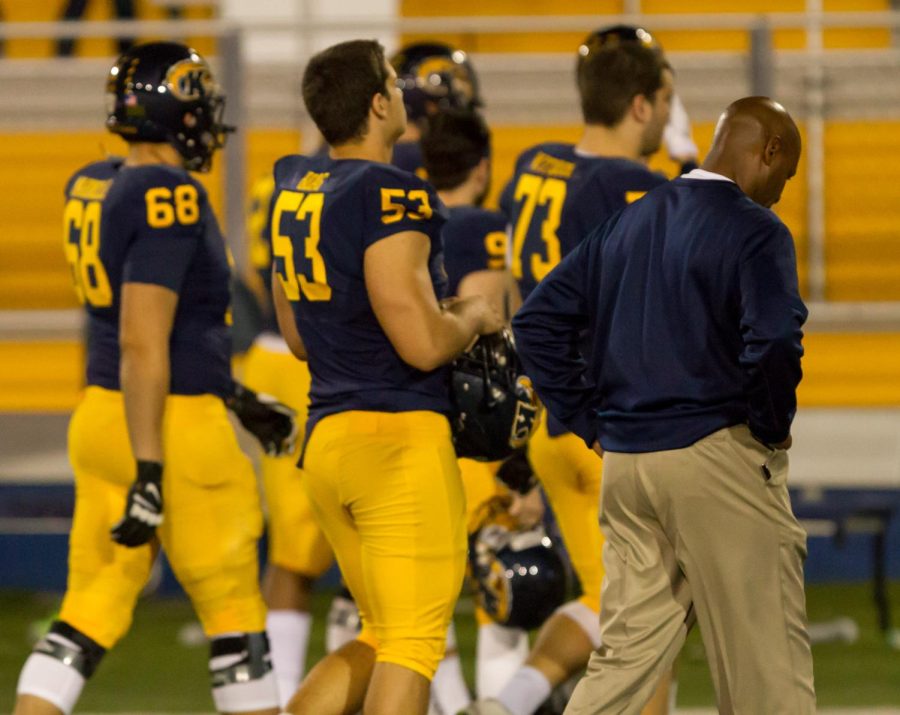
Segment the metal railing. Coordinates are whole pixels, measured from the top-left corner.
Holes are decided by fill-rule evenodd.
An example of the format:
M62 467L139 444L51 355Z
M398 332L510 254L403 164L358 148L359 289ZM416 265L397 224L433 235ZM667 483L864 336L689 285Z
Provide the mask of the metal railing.
M656 31L699 30L736 30L748 32L751 39L746 65L749 73L748 86L759 93L774 94L776 59L789 55L791 64L799 64L803 74L806 178L808 251L808 291L813 307L813 317L822 316L823 325L852 319L855 326L872 314L871 324L881 326L892 321L900 326L900 304L869 310L864 303L848 309L824 303L826 292L824 175L825 171L825 67L828 54L823 45L824 30L834 28L900 28L900 11L852 12L824 12L821 0L807 0L807 12L691 14L643 14L552 16L388 18L380 17L342 17L338 19L308 17L301 22L262 20L238 24L225 20L141 21L0 23L0 39L142 36L160 36L169 38L210 37L218 39L219 75L228 96L228 122L241 124L246 106L244 75L252 60L244 56L243 45L246 33L290 34L299 38L304 58L313 44L314 38L323 33L371 36L376 33L447 33L481 35L487 34L584 32L589 29L622 22L647 26ZM224 195L233 199L225 201L225 225L236 261L246 260L243 236L246 141L238 134L225 149ZM806 49L777 54L773 48L773 32L784 29L805 30ZM640 0L629 0L626 9L639 9Z

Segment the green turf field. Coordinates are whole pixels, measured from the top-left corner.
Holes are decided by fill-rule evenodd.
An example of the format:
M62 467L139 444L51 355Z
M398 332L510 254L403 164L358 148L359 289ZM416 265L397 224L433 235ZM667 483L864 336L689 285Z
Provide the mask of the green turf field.
M187 646L179 642L179 632L192 621L190 607L182 600L147 598L141 602L131 632L106 659L84 693L78 710L82 712L211 712L212 706L206 683L206 649L204 645ZM808 608L811 621L822 621L845 615L856 620L860 629L859 641L851 645L836 643L819 645L814 648L817 688L820 707L853 706L862 708L889 705L900 706L900 652L891 649L877 630L868 585L833 585L808 587ZM11 711L17 674L29 650L29 626L33 621L46 617L56 606L56 598L19 592L0 592L0 712ZM712 689L698 632L693 632L679 662L679 706L712 706ZM474 625L469 608L462 607L457 618L457 632L467 676L471 684ZM331 594L321 594L316 600L316 617L309 658L320 658L323 651L323 617ZM900 603L900 582L891 587L893 603Z

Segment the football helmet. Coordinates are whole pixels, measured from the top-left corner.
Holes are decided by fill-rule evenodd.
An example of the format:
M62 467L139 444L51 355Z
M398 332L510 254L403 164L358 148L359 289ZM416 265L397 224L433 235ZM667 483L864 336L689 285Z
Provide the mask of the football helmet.
M180 43L168 42L152 42L135 46L120 56L109 72L106 86L107 106L107 128L128 141L169 143L181 154L184 168L193 171L209 171L213 153L224 146L227 133L235 130L222 122L225 100L206 61L194 50Z
M488 516L469 538L469 572L475 588L477 602L493 620L501 625L529 630L539 627L565 601L567 590L566 569L558 548L546 533L542 525L523 530L514 528L507 519L493 517L501 511L497 507L488 509Z
M481 461L503 460L528 441L539 423L541 407L529 379L525 376L516 352L512 334L507 328L497 333L481 336L470 349L454 361L451 370L451 399L453 406L453 437L457 455Z
M477 76L465 53L440 42L422 42L409 45L398 51L390 60L398 76L398 85L402 88L408 119L412 121L418 121L446 109L475 109L482 106Z

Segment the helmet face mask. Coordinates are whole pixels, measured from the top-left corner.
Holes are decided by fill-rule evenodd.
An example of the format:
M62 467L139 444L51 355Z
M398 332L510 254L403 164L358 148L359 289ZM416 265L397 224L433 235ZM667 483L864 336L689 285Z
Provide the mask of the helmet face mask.
M224 146L227 133L235 129L222 122L225 100L206 61L195 51L179 43L158 42L138 45L122 55L111 69L107 81L107 128L130 142L170 143L182 157L184 168L193 171L209 171L214 152Z
M431 42L408 45L393 56L391 62L398 74L398 85L403 91L407 115L411 121L420 121L431 115L450 109L472 110L482 106L476 74L465 53L442 43Z
M493 461L505 458L528 441L539 423L541 407L529 380L522 372L521 364L516 354L511 331L504 330L497 333L480 337L472 348L454 361L451 372L451 395L454 411L452 423L454 444L458 456L484 461Z

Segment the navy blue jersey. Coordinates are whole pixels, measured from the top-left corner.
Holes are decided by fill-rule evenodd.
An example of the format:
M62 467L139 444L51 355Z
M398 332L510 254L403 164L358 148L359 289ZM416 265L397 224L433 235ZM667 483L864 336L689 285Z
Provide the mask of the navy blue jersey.
M418 141L401 141L394 145L392 160L392 164L396 167L413 174L421 178L427 178L421 148Z
M531 148L522 153L517 160L513 176L501 195L500 204L510 223L512 236L509 263L511 272L517 282L524 301L541 280L593 230L626 205L638 199L650 189L666 181L666 177L650 170L644 165L627 159L580 155L573 144L557 143L544 143ZM565 430L551 414L547 417L550 435L561 435Z
M442 231L444 262L448 283L448 295L456 295L461 281L471 273L486 270L503 270L506 266L507 240L505 216L499 212L487 210L472 206L461 206L449 209L449 217Z
M605 449L616 452L645 452L682 448L723 427L746 422L758 438L773 445L787 438L796 407L795 391L801 377L802 325L808 313L799 295L795 251L790 231L772 212L752 202L734 182L683 177L650 192L645 199L623 210L591 235L547 277L524 304L512 322L520 354L537 391L550 411L590 445L597 438ZM590 350L579 350L573 337L586 329Z
M271 293L271 242L268 222L271 212L271 202L274 190L274 179L272 175L268 175L256 182L252 188L248 220L248 232L251 263L260 276L267 291ZM425 172L419 143L415 141L395 144L392 162L394 166L424 178ZM264 308L262 330L275 333L279 331L273 310ZM330 149L327 143L323 142L312 156L316 158L327 157ZM449 294L456 292L454 287Z
M650 170L644 165L627 159L579 155L573 144L545 143L531 148L522 153L517 160L513 177L504 190L500 203L512 227L510 269L519 286L523 299L527 297L544 276L570 252L594 229L627 204L639 198L650 189L666 181L666 177Z
M122 284L131 282L159 285L178 293L179 298L170 341L170 393L187 395L208 393L224 396L230 387L230 331L225 322L230 301L229 286L230 271L226 247L203 187L182 169L160 165L129 167L115 159L90 164L74 174L66 186L64 247L79 298L88 312L87 384L119 390L119 315Z
M432 187L417 177L385 164L359 160L342 160L294 155L282 158L275 164L275 192L270 223L274 265L283 288L291 303L297 326L307 351L312 379L308 430L325 415L351 410L398 412L418 410L450 412L446 367L425 373L403 362L382 329L369 302L364 275L364 252L379 240L401 232L414 231L426 234L431 240L430 267L436 298L445 297L446 282L441 251L440 231L446 214Z

